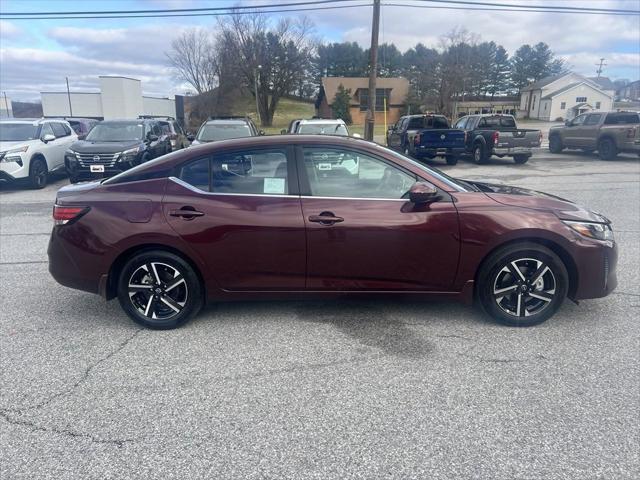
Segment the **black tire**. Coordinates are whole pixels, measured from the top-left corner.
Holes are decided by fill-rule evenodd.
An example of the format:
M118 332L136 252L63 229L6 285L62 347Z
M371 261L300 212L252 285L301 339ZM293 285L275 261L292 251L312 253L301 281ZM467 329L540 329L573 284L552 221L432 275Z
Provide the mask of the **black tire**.
M527 162L529 160L530 156L525 154L517 154L519 155L514 155L514 157L513 158L516 164L523 164Z
M458 162L458 156L454 155L447 155L446 157L446 161L447 165L451 165L452 166L457 164Z
M71 184L79 183L80 179L77 175L69 174L69 179Z
M476 288L477 298L484 311L497 322L509 326L526 327L540 324L552 316L562 304L567 294L569 279L566 267L560 258L548 248L534 243L524 242L506 246L493 253L485 260L477 277L478 284Z
M612 139L608 138L604 138L599 141L598 148L599 157L604 160L612 160L617 157L618 153L615 143Z
M40 157L31 159L30 165L28 181L29 179L29 185L34 189L41 189L45 187L47 183L47 179L48 171L47 165L44 159Z
M549 137L549 151L552 153L560 153L564 150L564 146L561 139L558 135L554 135Z
M481 143L474 144L472 155L473 155L473 159L476 164L486 164L489 159L486 150L486 146Z
M119 275L117 292L119 301L123 309L134 322L151 329L172 329L183 325L199 312L203 305L203 292L199 277L189 263L179 256L162 250L147 250L132 256L124 265ZM139 288L131 287L136 284Z

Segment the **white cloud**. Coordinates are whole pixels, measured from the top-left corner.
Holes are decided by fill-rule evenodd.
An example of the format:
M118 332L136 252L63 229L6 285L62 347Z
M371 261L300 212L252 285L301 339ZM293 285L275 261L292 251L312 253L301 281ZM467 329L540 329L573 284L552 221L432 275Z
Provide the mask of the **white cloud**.
M22 33L22 29L13 23L5 20L0 20L0 38L14 38Z

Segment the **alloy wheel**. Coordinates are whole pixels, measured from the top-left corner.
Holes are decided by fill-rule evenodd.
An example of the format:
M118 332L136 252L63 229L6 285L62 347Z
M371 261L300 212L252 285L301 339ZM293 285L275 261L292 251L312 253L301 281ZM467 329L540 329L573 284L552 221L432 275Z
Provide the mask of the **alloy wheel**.
M548 264L540 260L531 258L521 258L509 262L497 273L493 286L493 292L494 300L499 308L510 316L517 317L527 317L538 314L547 308L556 296L557 284L556 277Z
M129 298L135 309L142 315L153 320L167 320L179 314L186 305L188 298L188 293L187 283L183 274L176 267L160 262L147 262L136 269L131 276L128 283L128 292Z

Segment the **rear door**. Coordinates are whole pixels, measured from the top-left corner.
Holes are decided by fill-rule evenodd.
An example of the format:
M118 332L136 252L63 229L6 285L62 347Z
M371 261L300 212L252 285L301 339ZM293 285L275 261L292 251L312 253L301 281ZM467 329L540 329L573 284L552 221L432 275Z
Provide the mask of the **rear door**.
M235 291L303 290L305 285L306 262L305 226L303 221L294 163L291 159L291 147L276 147L227 151L196 159L187 163L181 168L177 178L171 178L166 189L163 206L165 217L174 230L199 254L224 290Z
M406 200L407 193L417 177L386 159L356 149L332 146L298 147L298 169L301 176L302 206L307 232L307 290L367 291L384 290L410 291L415 290L441 291L450 289L456 274L459 251L458 230L458 215L451 198L446 192L442 192L442 200L426 206L417 206Z
M581 140L581 147L595 149L597 148L597 141L600 125L602 121L605 114L603 113L590 113L587 117L582 128L584 132L584 136Z

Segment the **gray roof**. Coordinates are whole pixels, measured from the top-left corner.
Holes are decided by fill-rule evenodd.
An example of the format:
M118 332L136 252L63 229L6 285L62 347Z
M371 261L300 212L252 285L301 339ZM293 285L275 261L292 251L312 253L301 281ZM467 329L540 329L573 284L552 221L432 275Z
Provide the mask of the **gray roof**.
M523 91L534 90L540 89L549 84L567 75L567 73L563 73L557 75L545 77L529 85L523 89Z
M601 88L604 90L616 90L616 88L612 81L607 77L588 77L588 78L591 82L595 83Z
M584 83L586 82L576 82L569 84L564 87L560 89L550 93L541 98L544 100L549 99L571 89L580 84Z

